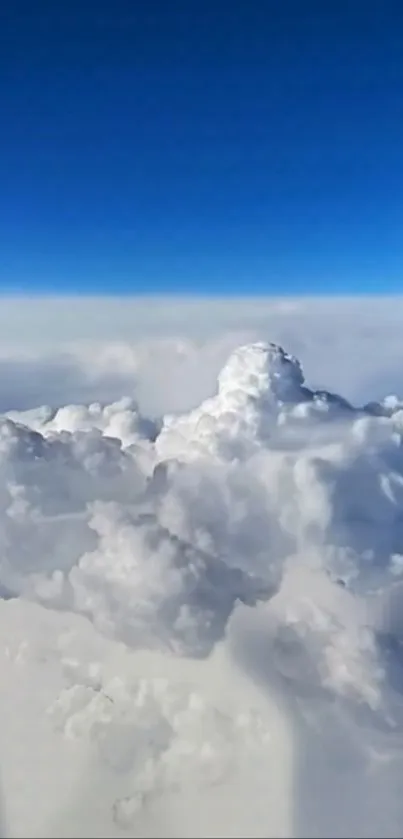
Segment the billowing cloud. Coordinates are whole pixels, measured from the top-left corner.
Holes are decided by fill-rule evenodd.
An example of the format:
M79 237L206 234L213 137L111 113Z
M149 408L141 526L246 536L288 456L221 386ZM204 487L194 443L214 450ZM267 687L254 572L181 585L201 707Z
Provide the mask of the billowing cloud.
M359 403L306 382L300 360L277 344L255 339L230 351L213 388L198 405L150 420L132 396L108 404L88 400L78 404L7 413L0 425L0 591L7 685L0 694L6 713L12 720L12 692L27 679L46 679L37 699L48 772L57 753L63 755L66 787L75 799L58 803L64 814L50 813L49 804L38 806L32 831L101 831L93 800L107 788L102 818L117 835L247 835L266 836L402 835L403 811L399 790L403 775L403 621L403 404L396 396ZM16 829L24 831L29 820L13 782L14 756L9 770L5 761L5 787ZM78 758L92 766L79 792L71 786ZM301 766L310 759L312 787ZM339 795L350 796L343 809L337 805ZM74 759L64 744L77 743ZM319 802L313 782L323 784Z

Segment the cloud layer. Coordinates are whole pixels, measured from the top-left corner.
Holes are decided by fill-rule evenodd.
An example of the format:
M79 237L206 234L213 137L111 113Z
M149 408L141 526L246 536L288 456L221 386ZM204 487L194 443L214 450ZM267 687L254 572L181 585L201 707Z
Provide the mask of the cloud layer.
M10 652L5 654L9 685L0 696L7 713L24 664L29 679L42 679L51 686L38 694L50 763L66 738L80 743L80 759L93 761L88 787L70 817L57 815L57 832L101 831L93 803L101 787L109 789L103 817L118 835L184 835L329 836L400 836L403 824L400 785L403 778L403 621L403 404L396 396L359 404L328 390L307 385L300 360L277 344L254 339L230 351L213 388L196 406L150 419L131 396L107 404L96 402L9 412L0 423L0 616ZM11 781L4 782L15 824L26 831L29 819ZM30 836L55 817L43 803ZM69 785L77 760L63 751ZM211 815L194 824L192 806ZM311 787L301 767L311 760ZM268 786L279 807L268 806ZM278 731L275 751L270 745L274 727ZM274 782L276 758L282 768ZM226 691L219 674L227 673ZM322 784L319 799L313 785ZM231 705L227 693L240 700Z
M100 298L32 299L2 299L0 310L0 411L23 410L43 403L56 407L72 403L97 401L114 402L124 394L134 394L147 415L190 410L213 392L217 377L228 356L237 346L267 338L283 346L303 362L308 382L313 387L326 387L357 403L382 398L385 393L403 393L403 376L400 360L403 350L402 330L403 298L243 299L145 299Z

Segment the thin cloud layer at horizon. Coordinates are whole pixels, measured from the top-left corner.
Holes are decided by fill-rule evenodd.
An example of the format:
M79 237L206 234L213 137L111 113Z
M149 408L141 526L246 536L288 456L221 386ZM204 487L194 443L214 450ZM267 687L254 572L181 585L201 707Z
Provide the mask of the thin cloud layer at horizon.
M302 361L308 383L314 387L325 386L338 391L357 403L380 398L387 392L403 392L403 373L400 359L403 352L402 320L403 316L403 297L333 298L222 298L64 298L2 298L0 310L0 411L29 409L45 403L54 408L65 403L98 400L110 402L124 395L136 396L146 413L157 414L194 407L212 391L219 371L230 351L240 344L256 340L270 340L285 346Z
M2 682L0 690L3 835L33 836L123 836L400 837L402 832L403 730L402 598L403 538L403 405L398 376L400 358L397 302L276 301L254 304L218 304L181 303L175 313L155 307L145 328L140 304L134 300L131 342L117 317L106 336L96 322L105 303L93 301L93 325L87 318L89 302L76 307L77 326L67 347L62 328L46 348L39 338L37 312L23 299L13 316L27 319L26 347L10 354L7 334L1 338L0 392L9 400L0 419L0 609ZM371 381L385 390L356 400L346 391L371 391ZM41 301L47 317L59 304ZM90 328L89 343L82 344L82 328ZM336 390L331 382L345 378L347 386ZM396 397L386 385L394 378Z

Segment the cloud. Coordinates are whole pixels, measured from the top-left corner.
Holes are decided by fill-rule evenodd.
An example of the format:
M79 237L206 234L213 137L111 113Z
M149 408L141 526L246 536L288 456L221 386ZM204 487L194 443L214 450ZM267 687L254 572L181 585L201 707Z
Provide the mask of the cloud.
M9 410L0 422L0 621L2 625L4 686L0 690L0 708L7 732L3 783L7 820L18 835L99 835L108 826L108 835L239 835L272 836L401 836L403 813L400 791L403 769L402 559L403 555L403 401L366 392L362 401L332 388L341 372L334 369L329 391L314 376L305 377L305 365L291 347L254 337L233 347L233 333L192 343L189 338L159 338L133 346L106 344L100 354L93 345L72 350L87 398L78 403ZM206 370L190 394L160 394L148 418L145 382L176 381L185 392L187 377L205 362ZM24 800L15 779L41 748L42 770L35 782L35 800ZM366 339L345 335L339 342L339 359L353 346L364 351ZM302 305L276 315L307 323L314 315ZM111 376L114 401L94 400L94 389ZM46 777L60 764L59 793L46 796ZM382 327L374 325L370 341L394 318L385 303ZM225 356L214 385L206 386L221 355ZM131 380L132 392L115 399L117 388ZM33 715L22 698L32 694ZM372 360L365 359L365 382ZM327 330L317 323L317 336Z
M175 411L184 412L197 405L213 392L218 374L232 350L240 345L267 338L283 346L303 363L307 380L312 387L326 387L355 402L363 402L383 397L386 393L403 392L401 319L403 315L403 298L344 299L340 298L234 300L206 299L38 298L3 298L0 313L0 411L31 409L42 403L56 408L66 404L95 401L114 402L125 396L135 396L145 414L159 415Z

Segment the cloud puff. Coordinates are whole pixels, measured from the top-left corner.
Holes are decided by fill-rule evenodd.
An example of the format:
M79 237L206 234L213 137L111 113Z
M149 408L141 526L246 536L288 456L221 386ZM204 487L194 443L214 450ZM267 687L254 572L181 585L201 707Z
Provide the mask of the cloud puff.
M398 557L403 550L400 517L403 481L400 403L354 410L346 400L325 391L311 391L304 383L300 362L276 345L259 342L236 349L218 376L217 393L188 414L166 417L160 428L142 418L135 403L127 400L108 406L70 406L31 421L37 430L4 419L1 431L3 486L4 547L0 581L5 590L23 592L90 615L97 626L134 645L167 645L191 654L205 654L224 633L227 621L238 600L251 604L282 591L282 584L301 592L301 566L316 583L317 594L312 609L301 607L303 617L290 621L294 628L303 626L323 647L321 678L328 686L351 695L380 690L378 664L367 670L376 655L375 629L366 613L361 636L355 627L350 633L356 657L361 654L368 685L344 661L342 677L335 646L348 643L347 621L329 611L330 591L334 591L334 605L352 599L371 605L397 582ZM292 585L294 570L300 584Z
M403 478L403 405L396 397L357 406L334 392L307 386L300 362L277 344L254 341L234 349L219 373L215 391L192 410L172 413L155 422L145 418L133 398L104 405L95 402L4 416L0 428L0 586L4 597L30 599L46 607L86 616L98 632L138 654L145 650L201 661L216 654L227 643L239 666L255 668L254 679L266 681L293 705L294 720L315 717L344 735L367 771L374 753L383 754L400 767L403 763L402 668ZM107 703L84 689L64 697L75 718L67 724L89 736L93 703ZM117 808L119 821L129 819L136 802L123 797ZM155 724L164 740L175 723L164 715ZM64 698L58 711L61 726L67 725ZM400 815L394 815L396 830L401 829Z

